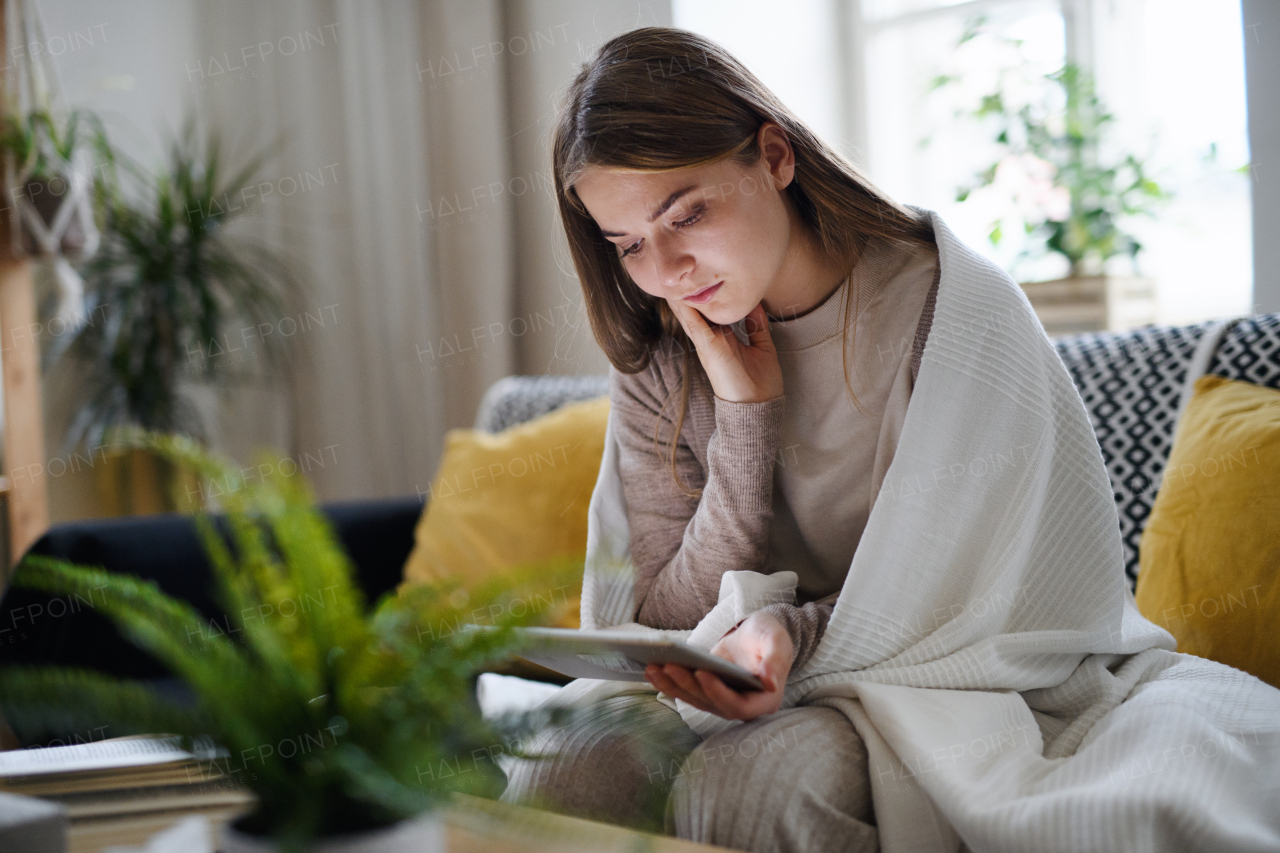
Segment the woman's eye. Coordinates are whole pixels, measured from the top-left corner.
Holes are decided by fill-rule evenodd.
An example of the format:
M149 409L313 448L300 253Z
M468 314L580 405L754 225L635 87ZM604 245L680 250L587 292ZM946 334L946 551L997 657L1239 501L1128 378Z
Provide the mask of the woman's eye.
M683 220L673 223L673 227L678 229L690 226L695 223L701 218L703 212L700 208L687 218Z
M672 227L678 230L693 225L701 219L705 211L701 207L686 218L672 223ZM622 259L635 254L641 249L642 241L638 241L620 250L620 256Z

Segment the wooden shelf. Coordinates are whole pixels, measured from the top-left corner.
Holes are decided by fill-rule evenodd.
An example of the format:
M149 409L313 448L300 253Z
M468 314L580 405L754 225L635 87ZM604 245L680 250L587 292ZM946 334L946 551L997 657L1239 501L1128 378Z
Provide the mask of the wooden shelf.
M38 349L32 330L38 329L32 265L29 259L13 257L10 230L19 226L15 206L11 198L0 211L0 350L3 354L0 376L5 417L3 438L5 473L16 471L36 472L18 482L8 478L9 562L16 562L49 526L49 518L43 435L43 409L41 401L41 377ZM6 32L5 4L0 4L0 44ZM5 89L4 76L11 64L0 68L0 90Z

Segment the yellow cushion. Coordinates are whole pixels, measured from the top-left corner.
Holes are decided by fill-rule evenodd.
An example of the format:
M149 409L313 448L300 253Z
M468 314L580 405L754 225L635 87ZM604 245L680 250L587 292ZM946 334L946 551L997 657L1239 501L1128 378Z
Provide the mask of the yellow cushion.
M1140 566L1134 599L1144 616L1176 636L1179 651L1211 659L1250 673L1275 686L1280 686L1280 646L1274 630L1280 615L1280 391L1207 374L1194 384L1194 393L1177 428L1169 460L1140 543Z
M548 414L496 434L463 428L447 432L441 466L428 494L426 507L415 531L415 547L406 563L402 588L417 583L456 580L467 590L501 575L515 575L514 569L569 559L581 561L586 553L587 511L602 459L609 400L607 396L566 405ZM580 575L573 584L532 594L526 603L532 612L552 608L559 627L579 627Z

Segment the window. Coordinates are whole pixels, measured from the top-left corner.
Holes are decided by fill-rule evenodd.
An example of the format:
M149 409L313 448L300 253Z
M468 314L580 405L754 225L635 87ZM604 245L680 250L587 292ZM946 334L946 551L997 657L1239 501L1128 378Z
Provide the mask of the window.
M673 0L675 25L704 33L732 50L826 139L865 169L874 181L896 199L937 210L964 241L1026 282L1064 276L1068 264L1056 255L1014 267L1019 234L995 248L987 238L996 209L992 194L957 203L955 190L997 159L999 150L978 123L954 116L965 97L982 91L1012 56L1003 50L960 51L955 48L969 20L984 14L991 30L1021 42L1020 53L1028 78L1060 67L1068 58L1095 73L1099 97L1114 116L1111 151L1131 152L1144 161L1150 176L1176 197L1155 209L1158 218L1131 217L1123 226L1143 245L1135 269L1126 255L1110 259L1108 273L1149 275L1156 280L1157 323L1185 323L1252 312L1251 216L1241 14L1239 0L806 0L785 6L794 20L785 27L767 25L779 8L756 0L729 4L720 0ZM930 83L942 70L960 75L962 82L930 92Z
M962 13L971 3L921 12L925 0L867 0L869 10L901 13L863 21L866 86L866 165L873 180L896 199L937 210L962 240L1010 269L1017 249L1016 240L1002 240L998 249L987 240L993 219L1003 212L995 193L978 193L963 204L956 202L956 189L1001 156L989 127L956 116L959 110L976 107L983 95L995 90L998 74L1003 68L1018 68L1020 79L1034 83L1036 77L1062 67L1065 55L1063 18L1056 1L983 3L990 36L976 39L956 48L972 15ZM1032 278L1052 278L1066 273L1051 261L1037 269ZM957 83L930 92L930 82L941 73L955 76ZM1020 40L1021 48L1010 47L1002 39Z
M769 0L673 0L673 26L705 35L724 47L758 77L818 135L830 141L841 135L841 39L829 19L833 5L827 0L791 0L781 5ZM788 17L785 26L769 25L781 15Z

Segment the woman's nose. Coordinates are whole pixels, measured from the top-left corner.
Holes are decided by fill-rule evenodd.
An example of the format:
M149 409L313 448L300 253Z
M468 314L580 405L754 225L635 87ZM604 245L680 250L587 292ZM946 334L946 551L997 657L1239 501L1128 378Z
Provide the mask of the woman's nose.
M682 280L694 268L693 256L669 240L656 240L652 254L654 261L656 278L662 286L673 289L683 289Z

